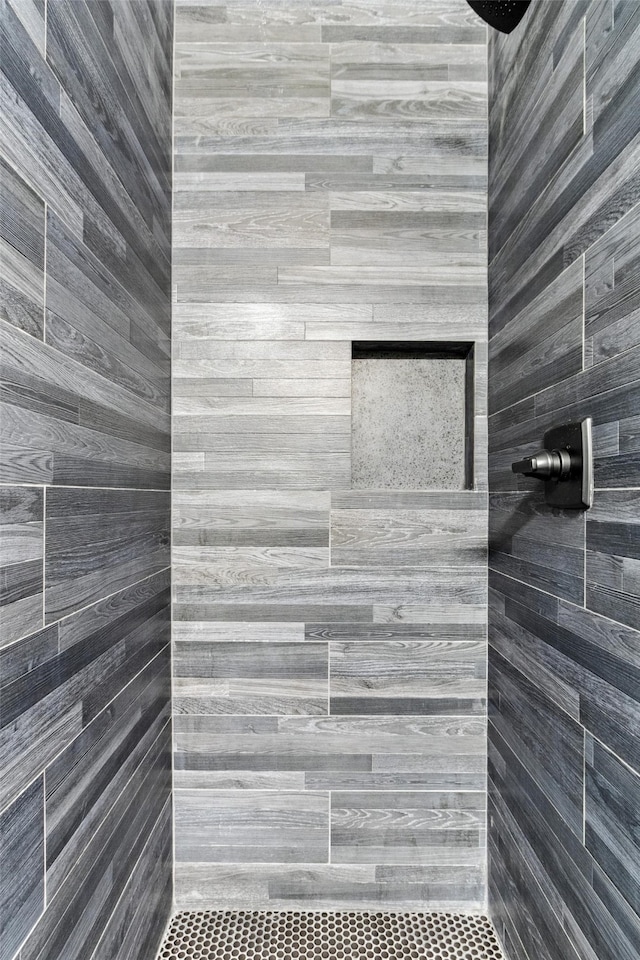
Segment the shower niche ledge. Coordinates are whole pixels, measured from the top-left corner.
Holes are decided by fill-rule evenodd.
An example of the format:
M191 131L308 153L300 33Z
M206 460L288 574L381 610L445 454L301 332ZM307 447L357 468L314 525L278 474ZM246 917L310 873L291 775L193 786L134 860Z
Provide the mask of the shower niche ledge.
M354 341L352 345L352 487L360 489L429 490L464 490L473 488L474 360L474 343L467 341L444 342Z

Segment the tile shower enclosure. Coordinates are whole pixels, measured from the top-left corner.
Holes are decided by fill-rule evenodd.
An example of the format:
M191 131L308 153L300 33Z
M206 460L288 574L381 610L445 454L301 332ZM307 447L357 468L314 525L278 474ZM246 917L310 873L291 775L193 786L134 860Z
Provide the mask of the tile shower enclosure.
M175 899L182 908L480 910L487 902L510 960L636 960L640 953L638 568L639 200L640 5L634 0L534 0L518 30L508 38L489 32L488 119L485 29L462 0L177 0L0 0L0 173L2 448L0 499L0 960L136 960L153 956L172 905L169 536L173 534L174 650ZM362 446L361 398L356 344L444 344L473 343L472 422L465 410L465 475L425 475L428 456L372 462ZM596 495L588 515L547 511L537 483L511 475L510 462L534 450L553 422L591 415L594 422ZM174 315L172 494L170 490L170 313ZM489 650L486 645L487 494L490 524ZM486 817L486 657L489 662L488 813ZM484 832L488 832L488 892L484 885ZM447 379L452 412L462 393Z

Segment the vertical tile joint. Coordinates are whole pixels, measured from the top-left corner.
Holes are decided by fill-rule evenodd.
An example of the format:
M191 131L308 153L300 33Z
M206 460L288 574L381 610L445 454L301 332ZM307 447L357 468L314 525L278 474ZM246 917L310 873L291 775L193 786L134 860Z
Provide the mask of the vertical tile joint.
M47 889L47 822L46 799L46 768L42 775L43 801L43 905L45 910L48 906Z
M586 741L587 733L586 729L583 729L583 787L582 810L582 819L583 823L582 840L583 845L586 846L586 757L587 743Z
M42 320L43 324L42 339L43 343L46 343L47 300L47 246L48 224L48 204L46 200L44 203L44 220L43 259L43 316Z
M46 495L47 489L45 485L42 488L42 627L46 626L46 563Z
M582 253L582 291L583 295L582 300L582 372L584 372L586 368L586 254Z
M583 31L583 135L586 135L588 131L587 104L586 66L587 62L586 51L586 16L582 17Z

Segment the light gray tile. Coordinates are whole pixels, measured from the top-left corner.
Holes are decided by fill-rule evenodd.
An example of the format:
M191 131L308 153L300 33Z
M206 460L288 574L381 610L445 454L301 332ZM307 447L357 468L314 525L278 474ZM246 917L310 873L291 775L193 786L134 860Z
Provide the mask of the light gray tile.
M264 9L236 0L228 5L177 3L175 330L180 343L175 355L175 636L179 644L201 647L202 669L214 670L213 647L290 646L304 664L306 647L332 644L336 669L333 705L339 711L367 706L374 716L328 715L306 679L248 675L176 677L176 785L190 791L381 791L484 791L482 676L486 620L482 546L486 497L454 492L446 504L434 491L351 490L351 340L486 341L485 227L486 155L484 28L460 0L453 13L441 3L415 8L409 4L273 4ZM451 852L430 834L428 867L418 865L416 851L389 843L365 865L270 864L259 837L255 855L232 844L225 863L207 864L191 825L190 848L177 873L178 901L186 905L333 908L481 905L482 847ZM362 859L357 823L350 824L341 851ZM478 362L477 417L485 417L483 369ZM481 485L484 435L478 423L476 482ZM418 703L431 714L437 701L447 716L417 716ZM452 716L453 708L478 711L477 717ZM255 654L255 669L270 653ZM333 566L325 566L331 539Z
M436 566L441 564L464 565L482 565L486 559L486 510L374 509L333 509L331 513L331 551L332 563L337 566Z
M183 863L195 860L201 863L214 862L300 863L328 862L327 830L328 816L328 796L320 792L312 793L216 790L201 790L177 790L175 797L176 815L181 827L176 849L176 860Z

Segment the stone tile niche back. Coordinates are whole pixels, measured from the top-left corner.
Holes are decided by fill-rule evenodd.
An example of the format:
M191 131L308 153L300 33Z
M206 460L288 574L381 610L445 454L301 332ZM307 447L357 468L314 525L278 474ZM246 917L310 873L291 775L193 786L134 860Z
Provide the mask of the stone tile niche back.
M352 486L358 488L411 489L465 489L465 395L466 363L465 359L418 357L410 358L396 357L354 358L352 369Z
M305 0L215 4L193 1L176 5L174 242L173 494L176 900L185 909L482 910L485 901L486 423L486 28L463 0L383 0L378 4ZM362 380L352 376L352 343L473 344L475 359L473 393L473 474L455 490L437 491L405 475L357 490L360 465L352 454L352 424ZM445 379L436 389L460 412L462 383ZM432 397L422 383L415 391L426 417Z

